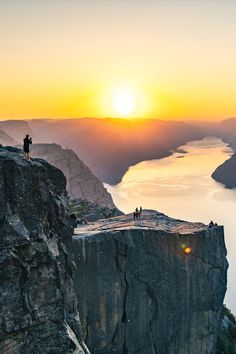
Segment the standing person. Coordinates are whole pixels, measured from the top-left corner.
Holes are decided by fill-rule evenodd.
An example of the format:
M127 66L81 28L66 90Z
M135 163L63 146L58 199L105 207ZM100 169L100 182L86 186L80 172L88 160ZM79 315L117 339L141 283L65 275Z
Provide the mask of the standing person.
M133 214L133 219L136 220L136 211L134 211Z
M139 210L140 216L142 213L142 207L141 205Z
M24 159L29 160L30 158L30 153L29 155L30 151L29 148L30 144L32 144L32 138L27 134L23 141L24 158Z

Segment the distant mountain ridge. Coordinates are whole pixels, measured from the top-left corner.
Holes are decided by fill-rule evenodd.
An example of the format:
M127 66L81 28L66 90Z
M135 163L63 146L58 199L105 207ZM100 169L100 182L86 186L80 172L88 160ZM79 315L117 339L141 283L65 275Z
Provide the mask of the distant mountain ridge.
M0 130L4 131L6 133L18 143L21 143L26 134L28 134L33 137L34 137L34 134L30 126L29 122L22 120L7 120L5 121L0 121Z
M171 154L175 149L189 141L202 139L207 136L214 136L220 138L227 143L236 151L236 118L232 118L221 121L212 122L206 121L163 121L156 119L140 119L136 120L122 119L108 119L84 118L82 119L34 119L26 121L0 121L0 128L5 132L16 140L21 142L25 134L27 133L33 136L33 143L54 143L59 144L64 148L72 149L80 158L102 182L113 184L119 183L129 167L142 161L165 157Z
M60 144L63 148L67 147L73 149L99 179L103 182L111 184L116 184L120 182L123 176L130 166L142 161L157 158L161 158L170 155L172 150L191 140L201 139L205 135L197 128L184 122L152 120L138 119L140 120L116 119L98 119L88 118L76 120L71 119L65 120L42 121L34 120L29 122L30 126L34 132L35 136L35 142L41 143L50 142L55 142Z

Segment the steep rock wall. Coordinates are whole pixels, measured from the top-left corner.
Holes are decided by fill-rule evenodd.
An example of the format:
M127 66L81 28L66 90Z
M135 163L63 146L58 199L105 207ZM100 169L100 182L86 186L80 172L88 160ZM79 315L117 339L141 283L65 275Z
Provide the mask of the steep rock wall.
M91 171L79 158L72 149L63 149L60 145L54 144L32 144L32 156L42 158L47 160L51 164L55 166L61 170L64 174L67 180L67 190L72 198L81 198L100 205L111 208L115 208L112 198L105 188L102 183Z
M42 160L25 161L15 148L4 149L0 147L0 289L0 353L9 354L32 354L48 353L52 354L83 353L89 353L81 338L81 327L77 310L77 306L72 278L74 267L70 259L71 237L73 226L69 218L69 207L65 190L66 182L64 175L61 171Z
M115 218L110 221L105 220L76 229L76 234L73 238L73 249L76 259L78 270L75 274L75 281L77 296L80 300L79 307L86 342L93 354L215 354L215 349L218 329L220 321L220 314L226 289L226 277L227 265L223 228L219 227L208 229L205 225L197 223L190 223L172 219L156 212L146 211L140 221L133 221L131 216L123 216ZM184 245L192 247L192 252L188 255L184 254L183 249Z

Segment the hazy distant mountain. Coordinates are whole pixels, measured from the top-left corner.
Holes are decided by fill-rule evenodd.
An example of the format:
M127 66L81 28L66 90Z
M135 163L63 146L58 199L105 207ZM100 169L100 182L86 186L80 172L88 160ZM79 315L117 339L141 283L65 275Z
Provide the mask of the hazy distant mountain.
M32 144L32 156L42 158L46 160L51 164L62 170L67 180L67 190L72 198L81 198L94 203L110 208L115 208L111 195L107 191L100 180L92 174L90 170L78 157L72 150L68 149L62 149L61 146L54 144Z
M183 144L187 141L204 137L198 128L183 122L177 122L141 119L137 120L113 119L88 119L39 121L37 120L30 121L30 125L35 135L35 141L42 143L49 142L54 142L58 143L64 147L72 148L78 155L103 182L114 184L119 182L129 166L133 165L143 160L158 158L166 156L170 154L170 150L174 149Z
M107 119L86 118L82 119L50 119L23 121L12 121L0 122L0 129L2 129L7 133L12 131L17 132L17 140L21 140L27 132L33 136L33 143L55 143L59 144L64 148L70 148L79 156L99 179L106 183L115 184L119 182L129 167L141 161L164 157L170 154L173 150L189 141L203 138L207 136L213 136L221 138L233 148L236 150L236 118L229 119L221 122L194 121L188 122L166 121L162 121L155 119L141 119L137 120L119 119Z
M0 144L5 145L16 145L18 142L5 132L1 130L0 131Z
M205 121L199 122L192 122L193 126L197 127L201 133L205 135L205 136L209 135L221 138L224 142L229 144L230 145L232 149L236 150L236 118L230 118L225 120L217 122L203 122Z
M19 143L21 144L22 141L26 134L29 134L30 136L34 136L32 129L30 127L28 122L21 120L8 120L6 121L0 121L0 129L9 135Z

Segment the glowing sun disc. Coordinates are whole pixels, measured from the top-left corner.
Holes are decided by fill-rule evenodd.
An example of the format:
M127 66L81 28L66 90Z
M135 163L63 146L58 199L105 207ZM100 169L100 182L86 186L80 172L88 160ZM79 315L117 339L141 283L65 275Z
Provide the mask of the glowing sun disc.
M124 92L119 92L114 95L113 102L114 110L118 113L122 115L126 115L130 113L134 110L134 98L132 94L128 92L122 91Z

